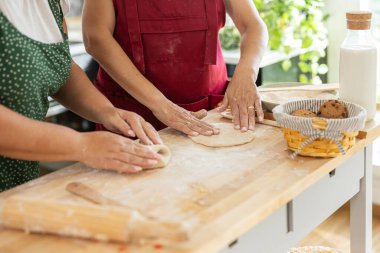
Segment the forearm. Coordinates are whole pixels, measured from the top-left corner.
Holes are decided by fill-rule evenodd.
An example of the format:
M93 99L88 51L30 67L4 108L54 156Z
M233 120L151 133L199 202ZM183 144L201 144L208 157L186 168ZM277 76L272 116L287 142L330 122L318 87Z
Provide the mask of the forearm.
M166 99L160 91L142 75L109 32L104 32L106 33L91 36L91 38L87 40L86 47L87 50L119 85L141 103L152 110L159 107Z
M0 106L0 154L6 156L17 159L40 161L79 161L81 156L81 134L69 128L35 120L30 119L19 114L1 105Z
M116 24L116 19L114 5L112 0L90 0L84 2L83 14L82 17L84 42L86 49L97 61L108 74L125 90L141 103L153 111L161 107L163 103L168 103L168 101L162 93L140 73L131 60L113 36ZM96 13L103 13L100 16Z
M242 72L249 73L252 77L255 82L256 80L260 66L261 61L265 53L268 40L268 34L267 29L256 8L251 0L244 0L238 1L226 0L227 10L235 24L241 36L241 53L239 62L236 69L236 75Z
M266 28L260 24L256 24L249 27L241 34L241 54L239 62L236 69L237 72L242 71L251 71L255 81L257 79L258 71L259 73L260 64L265 53L267 46L268 36Z
M84 118L97 123L103 123L103 118L109 113L116 113L116 109L106 97L97 90L87 77L80 67L76 64L72 62L72 68L70 76L63 87L55 94L53 95L54 99L55 99L67 108L72 111Z

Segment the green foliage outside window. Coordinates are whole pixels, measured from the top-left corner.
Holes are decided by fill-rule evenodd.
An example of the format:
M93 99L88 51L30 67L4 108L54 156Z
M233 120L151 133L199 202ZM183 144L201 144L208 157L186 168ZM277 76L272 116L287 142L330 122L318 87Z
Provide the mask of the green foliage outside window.
M294 50L303 49L309 51L299 56L298 68L300 69L299 81L305 83L321 83L320 75L327 74L328 68L326 64L320 64L320 59L325 56L325 48L327 45L327 30L324 23L328 17L323 14L324 0L253 0L262 18L267 26L269 34L269 49L281 52L288 54ZM226 50L235 49L239 47L240 41L240 37L238 32L231 22L227 22L226 27L221 31L220 36L222 47ZM288 59L282 62L282 69L287 72L292 66L292 62Z

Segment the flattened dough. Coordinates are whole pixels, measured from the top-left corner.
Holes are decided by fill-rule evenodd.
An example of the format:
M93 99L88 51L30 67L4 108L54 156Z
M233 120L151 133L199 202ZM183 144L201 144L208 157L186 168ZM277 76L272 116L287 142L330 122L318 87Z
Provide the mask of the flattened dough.
M153 145L148 147L152 148L151 149L160 155L160 158L158 163L152 167L148 168L144 168L147 169L154 169L166 167L170 161L171 157L171 152L169 148L165 145Z
M232 121L233 117L231 109L226 109L226 110L220 113L222 117L223 116L224 118L231 119Z
M229 123L217 123L213 124L220 129L219 135L207 136L200 135L193 137L189 137L196 143L211 147L225 147L241 145L251 142L254 138L254 131L241 132L240 130L235 130L233 124Z

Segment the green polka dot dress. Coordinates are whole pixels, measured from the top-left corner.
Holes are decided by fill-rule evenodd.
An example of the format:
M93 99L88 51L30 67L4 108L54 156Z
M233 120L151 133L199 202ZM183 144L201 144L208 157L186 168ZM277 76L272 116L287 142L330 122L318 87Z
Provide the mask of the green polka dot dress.
M34 40L20 33L9 21L4 14L0 12L0 104L5 106L27 117L37 120L44 120L49 106L48 100L48 96L54 94L63 86L71 71L71 58L66 34L63 31L63 17L59 2L59 0L49 0L49 4L57 23L64 38L63 42L48 44ZM39 176L39 166L38 162L11 159L6 157L0 156L0 191L3 191L35 178Z

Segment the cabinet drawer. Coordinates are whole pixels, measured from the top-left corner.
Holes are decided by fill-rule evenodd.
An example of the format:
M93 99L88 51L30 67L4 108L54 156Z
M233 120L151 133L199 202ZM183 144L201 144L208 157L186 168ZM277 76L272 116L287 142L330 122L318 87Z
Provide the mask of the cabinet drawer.
M288 223L287 225L288 218L287 207L285 206L278 210L266 219L257 225L251 230L234 242L228 247L221 251L220 253L277 253L281 252L282 253L287 251L291 245L291 243L288 239Z
M364 175L364 151L360 151L341 166L337 168L331 173L320 180L294 199L289 204L284 206L256 226L236 241L231 246L224 249L219 253L282 253L294 246L316 227L332 214L346 202L359 192L360 180Z
M293 231L294 235L297 239L301 239L314 229L317 226L330 216L346 202L352 198L355 194L359 192L360 180L364 175L364 151L360 151L334 171L325 177L293 200Z

